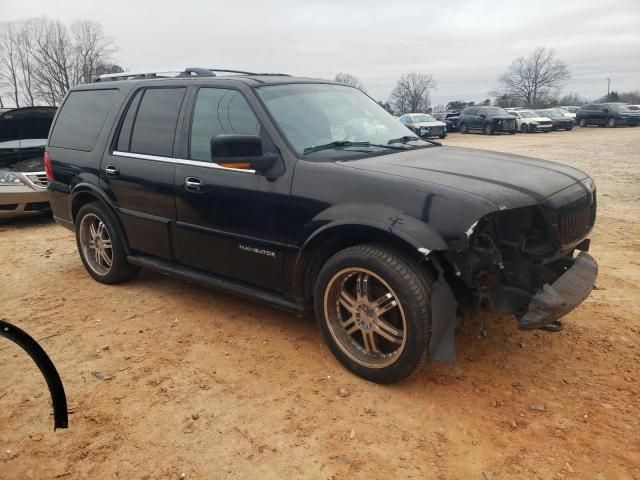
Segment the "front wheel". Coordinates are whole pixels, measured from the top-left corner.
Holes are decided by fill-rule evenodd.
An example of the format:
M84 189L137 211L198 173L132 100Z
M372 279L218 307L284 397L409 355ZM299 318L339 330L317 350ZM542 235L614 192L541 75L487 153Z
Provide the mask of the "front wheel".
M133 277L140 271L139 267L133 266L127 262L123 235L114 218L107 209L97 202L92 202L83 206L78 213L76 220L76 242L81 259L88 273L96 280L102 283L109 284L118 283Z
M443 135L439 135L440 140L441 139L445 139L447 135L445 134L441 134Z
M491 123L486 123L483 130L484 134L488 135L492 135L494 131Z
M460 132L463 134L468 134L469 132L468 126L464 123L460 125Z
M586 119L583 118L579 120L578 125L583 128L587 126L587 122Z
M314 304L317 321L325 341L338 360L348 369L365 379L379 383L390 383L399 381L414 372L427 357L431 326L430 305L432 281L426 273L421 271L402 256L382 246L366 244L348 248L337 253L326 263L319 273L314 290Z
M608 118L606 126L609 128L614 128L616 125L616 118L612 117Z

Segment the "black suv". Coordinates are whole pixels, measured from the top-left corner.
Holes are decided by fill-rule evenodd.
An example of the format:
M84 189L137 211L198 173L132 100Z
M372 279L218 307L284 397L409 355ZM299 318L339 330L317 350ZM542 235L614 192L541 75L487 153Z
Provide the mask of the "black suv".
M235 294L256 298L302 315L313 307L321 331L332 352L350 370L375 382L394 382L410 374L427 358L454 360L454 330L465 309L484 309L515 314L520 329L547 327L582 301L591 292L598 268L587 252L596 209L595 185L587 174L564 165L488 151L448 147L416 137L361 90L327 81L266 74L216 74L210 70L188 69L173 78L160 78L155 74L118 74L70 90L54 121L45 156L51 202L57 222L75 231L79 255L92 278L110 284L128 280L144 267Z
M454 132L459 130L459 120L461 113L456 111L452 111L450 112L443 112L433 113L432 115L438 120L445 122L447 128L447 132Z
M461 114L458 121L459 128L462 133L468 133L473 130L480 131L486 134L492 134L502 132L513 134L517 132L516 118L504 109L500 107L489 107L475 106L464 109Z
M585 127L591 125L614 127L621 125L637 126L640 122L640 112L631 110L625 103L614 102L616 103L610 103L590 104L583 107L576 112L576 121L580 127Z

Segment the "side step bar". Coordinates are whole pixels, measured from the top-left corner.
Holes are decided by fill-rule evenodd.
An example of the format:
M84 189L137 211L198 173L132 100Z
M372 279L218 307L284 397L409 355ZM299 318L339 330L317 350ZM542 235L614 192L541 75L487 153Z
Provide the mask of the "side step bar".
M172 262L154 257L143 255L130 255L126 258L131 264L159 272L169 276L178 278L187 282L197 284L202 286L225 291L235 295L258 300L272 305L278 308L294 313L298 315L302 315L306 313L306 308L301 304L287 300L280 295L257 288L219 277L188 267L176 264Z

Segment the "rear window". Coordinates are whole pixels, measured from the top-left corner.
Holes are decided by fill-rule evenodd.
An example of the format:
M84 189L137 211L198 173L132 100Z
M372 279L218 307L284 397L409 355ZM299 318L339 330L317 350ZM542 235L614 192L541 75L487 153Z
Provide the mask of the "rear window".
M95 146L106 119L117 99L118 89L109 89L107 90L96 90L74 91L70 93L63 105L51 135L50 146L85 151L91 151Z

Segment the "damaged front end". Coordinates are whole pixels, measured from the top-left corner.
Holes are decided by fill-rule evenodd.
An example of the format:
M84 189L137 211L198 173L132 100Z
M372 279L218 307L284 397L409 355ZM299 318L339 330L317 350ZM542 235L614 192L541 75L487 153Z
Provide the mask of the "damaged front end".
M549 201L542 205L499 211L489 214L473 225L467 233L470 245L460 252L444 254L452 270L453 284L458 297L464 298L476 309L516 315L519 330L528 330L542 328L555 322L582 302L590 293L595 283L598 269L596 261L588 254L589 244L587 237L594 224L596 208L595 192L580 184L579 193L568 202L564 198L559 206Z

